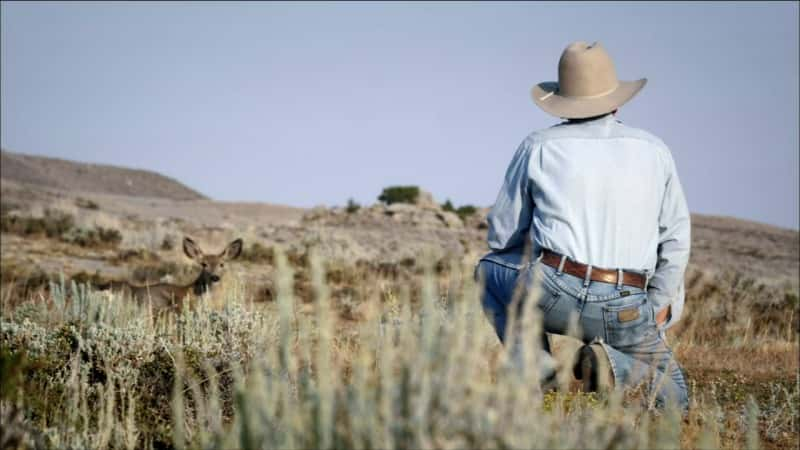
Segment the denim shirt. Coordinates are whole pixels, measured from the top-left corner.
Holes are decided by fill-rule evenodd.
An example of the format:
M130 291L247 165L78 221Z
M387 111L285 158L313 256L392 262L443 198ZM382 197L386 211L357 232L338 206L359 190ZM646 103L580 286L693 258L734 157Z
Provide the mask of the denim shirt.
M596 267L649 272L648 296L657 312L672 304L671 318L666 327L675 323L681 316L684 300L684 275L690 253L690 216L671 153L661 140L645 131L626 126L611 114L583 122L567 122L530 134L519 146L506 172L503 185L488 216L488 244L492 252L483 258L518 269L525 264L524 249L528 246L535 257L545 248L567 256L576 261Z

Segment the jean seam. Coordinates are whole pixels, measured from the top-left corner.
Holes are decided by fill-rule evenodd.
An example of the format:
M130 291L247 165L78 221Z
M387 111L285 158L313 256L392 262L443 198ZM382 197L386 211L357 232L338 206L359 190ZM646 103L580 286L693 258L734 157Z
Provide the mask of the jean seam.
M552 293L548 292L551 298L551 300L548 305L546 309L542 308L542 313L546 315L549 311L553 309L553 308L559 300L561 295L560 293Z
M482 262L487 262L491 263L507 268L514 270L520 271L524 266L525 265L520 265L509 263L500 262L495 260L491 259L482 258L479 262L478 265Z

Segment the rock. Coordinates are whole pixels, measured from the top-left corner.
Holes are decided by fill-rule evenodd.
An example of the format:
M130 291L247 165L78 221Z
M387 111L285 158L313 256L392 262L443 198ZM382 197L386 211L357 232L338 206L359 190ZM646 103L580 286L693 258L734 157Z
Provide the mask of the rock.
M390 215L402 214L411 215L417 210L417 206L409 204L401 203L395 203L386 207L386 212Z
M441 209L440 205L434 200L433 195L429 192L422 190L420 190L416 200L415 205L421 208L437 210Z
M452 212L446 211L440 211L436 213L436 217L449 228L462 228L464 225L460 217L456 214Z
M479 208L475 213L465 217L464 224L465 227L473 229L478 229L483 230L488 228L487 217L490 208Z
M351 228L372 227L391 227L404 226L426 230L439 229L461 230L466 229L485 229L486 225L483 217L488 209L481 210L473 217L468 217L469 221L463 220L454 212L444 211L434 202L430 193L423 192L417 204L397 203L389 205L379 204L371 205L349 213L340 207L329 208L321 207L316 207L308 211L303 217L302 222L306 225L329 226L338 226Z
M305 222L318 221L330 215L329 209L323 206L315 206L306 213L303 216L301 220Z

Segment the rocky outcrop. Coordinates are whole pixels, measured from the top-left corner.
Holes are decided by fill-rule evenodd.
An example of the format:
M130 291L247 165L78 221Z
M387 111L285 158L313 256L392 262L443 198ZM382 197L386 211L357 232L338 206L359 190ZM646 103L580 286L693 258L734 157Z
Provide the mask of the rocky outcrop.
M485 250L485 214L489 209L481 209L463 219L453 212L444 211L431 194L422 191L415 204L397 203L389 205L377 204L353 210L342 207L329 208L321 206L309 210L303 217L299 228L305 236L278 238L279 232L272 234L271 238L286 242L305 242L310 235L308 230L316 230L317 238L312 239L327 257L337 259L370 261L382 264L391 264L418 258L426 254L438 259L444 257L471 258Z
M481 208L474 214L466 216L462 219L458 214L450 211L444 211L429 192L421 190L415 204L401 203L395 203L390 205L378 204L349 211L342 207L329 208L322 206L315 207L307 212L302 219L302 224L313 224L329 226L381 227L397 225L404 225L424 229L449 229L453 230L470 229L483 230L487 228L486 221L487 208Z
M396 225L405 225L425 229L436 228L459 229L464 228L464 223L455 213L443 211L439 208L423 207L410 204L397 203L388 206L380 204L362 208L354 212L349 212L344 208L336 207L332 208L320 207L315 207L303 216L302 223L330 226L382 227Z

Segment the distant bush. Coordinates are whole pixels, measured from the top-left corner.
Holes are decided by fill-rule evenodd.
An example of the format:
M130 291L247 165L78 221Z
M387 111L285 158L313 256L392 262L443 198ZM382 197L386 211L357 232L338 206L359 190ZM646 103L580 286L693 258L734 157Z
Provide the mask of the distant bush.
M455 212L456 210L453 205L449 198L441 206L443 210L443 211L450 212Z
M75 225L74 217L70 214L47 209L43 217L29 217L6 214L0 215L0 232L27 236L42 236L85 247L116 247L122 240L122 234L118 229L101 227L89 228L82 228Z
M77 206L81 208L93 210L97 210L99 209L99 205L95 202L91 200L78 197L75 201L76 206Z
M476 213L477 212L477 208L475 206L471 205L465 205L461 206L455 211L458 216L463 220L467 217L472 215Z
M71 276L71 280L78 284L90 284L94 286L102 285L108 281L100 275L99 271L92 273L88 273L84 271L81 271Z
M0 215L5 215L12 211L20 209L19 205L15 203L5 202L0 202Z
M0 217L0 230L5 233L9 233L27 236L43 235L52 238L59 238L74 227L74 218L72 215L52 210L46 210L44 217L27 217L5 214Z
M384 188L381 194L378 198L378 200L388 205L396 203L405 203L414 204L419 196L420 190L418 186L392 186Z
M122 235L118 230L111 228L97 227L95 228L73 228L62 235L62 240L83 247L95 247L116 246L122 241Z
M257 263L273 264L274 253L273 249L262 245L258 242L254 242L249 248L244 248L239 258L241 260Z
M165 235L161 243L160 248L161 250L166 251L172 250L175 246L174 238L170 235Z
M140 261L146 261L153 262L159 260L159 256L152 251L146 249L136 248L137 249L128 248L119 251L110 261L113 264L124 264Z
M448 198L441 206L443 211L452 212L456 214L463 220L477 212L477 208L473 205L463 205L457 208L455 208L452 202Z
M28 264L21 264L17 261L7 260L2 261L2 270L0 270L0 286L2 286L6 300L13 300L7 295L8 290L12 290L16 298L21 299L27 298L30 294L37 290L47 287L50 281L50 276L37 266Z
M350 214L357 212L361 207L361 205L356 202L351 198L352 199L349 199L346 207L346 211L349 215Z

